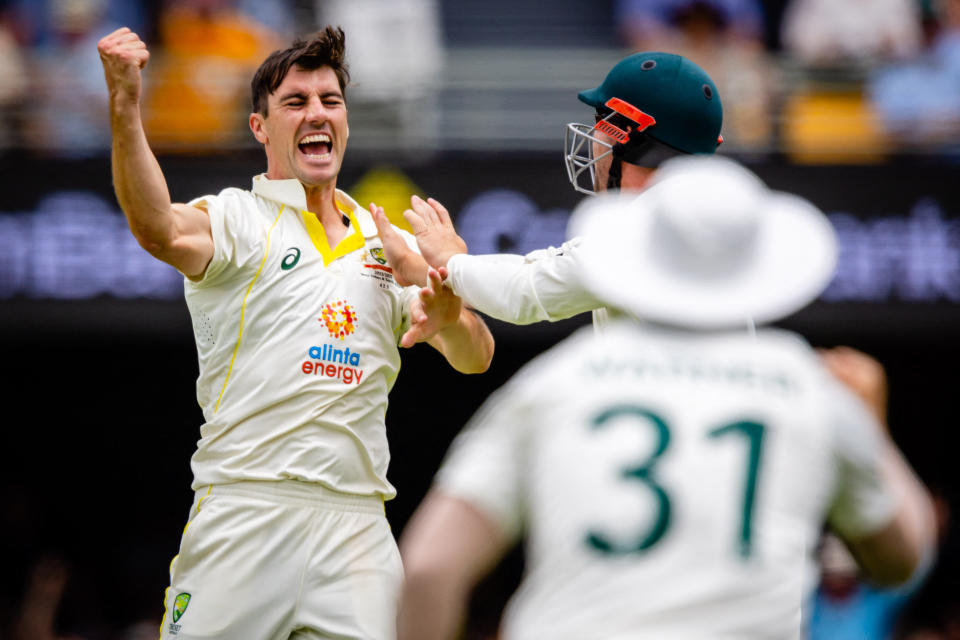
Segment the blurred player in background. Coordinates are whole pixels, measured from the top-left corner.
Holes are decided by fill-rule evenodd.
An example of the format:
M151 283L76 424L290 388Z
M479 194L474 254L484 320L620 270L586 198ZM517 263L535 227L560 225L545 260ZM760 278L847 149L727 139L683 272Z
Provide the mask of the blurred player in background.
M721 141L722 105L716 86L702 69L682 56L658 52L639 52L618 61L598 87L580 92L577 97L595 110L595 124L567 124L564 156L569 180L578 192L589 193L619 190L639 193L649 182L657 167L668 158L692 154L713 155ZM578 238L571 239L560 247L535 251L525 256L509 255L468 256L444 206L432 198L426 202L414 195L411 209L404 214L414 231L423 257L431 266L445 270L446 281L467 304L492 317L517 324L559 320L602 307L601 302L580 282L581 260ZM421 258L406 247L401 237L393 232L385 216L375 215L389 262L403 279L424 284L426 269ZM594 314L595 321L603 322L603 310ZM616 223L608 231L612 236L620 232Z
M484 324L430 274L434 288L402 288L385 263L371 214L335 187L348 139L344 31L329 28L268 56L253 78L250 129L266 151L267 173L254 177L251 191L231 187L185 204L171 203L167 185L140 123L141 71L149 57L145 44L126 27L101 39L99 49L110 94L115 190L134 236L151 254L182 271L199 355L198 399L206 419L192 464L196 496L177 558L173 561L161 638L277 639L322 637L392 639L403 567L382 504L396 494L386 476L389 457L384 421L387 398L400 366L398 346L427 338L461 372L481 372L488 367L494 344ZM163 402L144 389L145 403Z
M407 578L399 624L401 640L455 638L472 588L518 538L526 537L526 574L504 615L503 640L650 638L791 638L800 635L804 608L817 580L814 553L824 521L845 541L868 577L885 584L902 583L932 554L934 529L930 498L869 408L830 373L816 352L797 334L756 325L782 318L814 300L832 276L836 255L835 235L827 219L805 199L771 191L746 168L722 157L669 160L643 198L603 196L585 201L572 216L569 235L582 235L581 283L611 310L611 322L603 333L584 328L529 364L489 400L453 443L429 493L400 538Z

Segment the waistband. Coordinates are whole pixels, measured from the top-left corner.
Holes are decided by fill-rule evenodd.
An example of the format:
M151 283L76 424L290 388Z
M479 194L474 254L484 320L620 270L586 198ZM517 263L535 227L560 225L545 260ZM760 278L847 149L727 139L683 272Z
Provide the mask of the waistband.
M381 495L360 495L341 493L318 483L305 482L294 480L282 480L280 481L242 481L234 483L209 485L196 490L194 503L197 504L208 496L227 495L248 497L301 506L326 506L348 511L354 511L381 514L385 513L384 500Z

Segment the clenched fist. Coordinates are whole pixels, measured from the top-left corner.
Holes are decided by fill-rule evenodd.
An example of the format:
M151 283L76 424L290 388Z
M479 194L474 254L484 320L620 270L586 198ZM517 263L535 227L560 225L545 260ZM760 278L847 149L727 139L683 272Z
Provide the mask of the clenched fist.
M127 98L135 102L139 100L141 89L141 69L146 65L150 55L145 43L127 27L123 27L104 37L98 42L98 49L104 69L107 85L112 100L116 98Z

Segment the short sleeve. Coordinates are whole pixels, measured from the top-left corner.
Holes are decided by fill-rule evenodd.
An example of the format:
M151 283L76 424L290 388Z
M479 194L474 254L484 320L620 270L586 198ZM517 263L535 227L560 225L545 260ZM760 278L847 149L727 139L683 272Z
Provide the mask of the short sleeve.
M188 205L205 209L210 220L212 237L214 245L214 253L202 277L189 283L198 287L206 287L227 279L237 272L258 268L266 247L266 230L256 205L255 197L248 193L235 189L227 189L216 195L203 196L190 201Z
M882 428L862 402L845 388L832 381L827 387L827 400L834 438L834 451L837 463L837 486L828 516L828 520L832 528L843 537L854 538L870 534L880 529L891 521L895 514L896 500L882 473L881 466L885 447L892 446L881 433Z
M522 398L531 396L519 386L509 383L490 397L453 442L435 479L435 486L444 493L465 500L491 519L507 539L516 540L522 532L523 473L526 442L533 426L530 418L536 414Z

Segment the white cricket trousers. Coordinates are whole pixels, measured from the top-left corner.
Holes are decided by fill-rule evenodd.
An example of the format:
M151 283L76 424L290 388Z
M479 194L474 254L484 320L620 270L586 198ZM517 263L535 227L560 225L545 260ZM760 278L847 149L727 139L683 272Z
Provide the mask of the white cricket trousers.
M379 496L355 496L336 492L317 484L294 481L250 482L213 486L197 491L181 542L179 554L171 564L161 635L162 640L309 640L320 639L393 640L403 571L399 553Z

